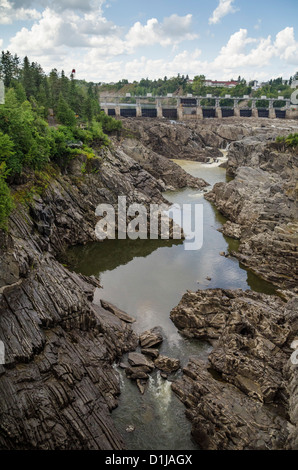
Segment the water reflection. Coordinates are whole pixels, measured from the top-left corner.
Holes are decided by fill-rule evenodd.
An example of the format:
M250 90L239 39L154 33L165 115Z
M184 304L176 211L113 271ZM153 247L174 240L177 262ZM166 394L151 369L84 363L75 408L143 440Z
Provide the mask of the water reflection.
M108 240L96 243L92 242L82 246L74 246L67 251L65 259L67 265L72 269L87 276L94 275L100 277L100 274L107 271L112 271L119 266L127 264L137 257L145 258L159 248L170 247L174 245L178 245L184 243L180 240L128 240Z
M205 360L211 350L208 344L186 339L181 336L169 318L171 309L178 304L183 294L188 290L214 288L237 289L253 289L260 292L271 293L275 291L273 286L245 269L235 258L220 256L219 252L237 251L239 242L224 236L218 230L226 220L196 189L187 189L166 193L165 197L174 204L203 204L204 218L204 237L202 250L186 251L182 241L140 240L112 240L101 243L92 243L82 247L72 247L67 254L67 263L74 270L86 275L94 275L100 277L102 288L95 291L94 301L99 302L101 298L112 302L138 320L134 325L137 332L160 325L163 329L164 341L161 347L161 353L180 359L182 365L186 364L190 355L199 355ZM132 383L122 373L122 392L119 406L113 413L115 423L125 438L128 449L191 449L196 448L190 438L190 425L184 416L184 407L170 392L170 386L154 375L144 396L139 395L136 385ZM192 175L201 177L213 184L226 180L225 169L212 165L178 161ZM136 432L129 434L125 432L126 427L131 424L136 427Z

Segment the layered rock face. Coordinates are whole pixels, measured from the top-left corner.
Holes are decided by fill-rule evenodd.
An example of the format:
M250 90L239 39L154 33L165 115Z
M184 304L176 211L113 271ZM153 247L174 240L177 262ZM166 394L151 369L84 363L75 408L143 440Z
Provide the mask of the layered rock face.
M133 158L135 160L155 178L160 182L165 185L165 189L179 189L187 186L189 187L202 189L208 185L203 179L194 177L182 170L182 168L172 161L162 155L159 154L144 146L142 143L132 139L125 139L121 144L121 148L123 148L126 154Z
M297 262L298 228L297 196L298 158L294 153L283 153L277 150L274 145L263 142L256 142L251 137L232 144L229 153L227 171L236 177L230 182L216 184L211 192L204 196L210 201L230 220L222 230L226 235L240 239L239 252L232 252L242 263L266 279L283 288L296 288L298 279Z
M254 135L260 131L242 123L231 128L230 124L206 123L201 128L195 123L186 126L163 123L152 130L152 120L144 120L140 128L137 119L134 123L143 143L151 148L147 151L141 143L135 142L138 153L129 139L90 164L89 174L82 175L82 164L88 163L81 157L70 162L64 175L52 177L41 195L36 194L26 205L18 204L11 216L9 234L0 232L0 339L5 345L5 365L0 366L0 449L122 449L125 444L110 419L110 411L116 406L120 387L112 365L123 353L135 350L138 340L131 328L132 317L109 304L96 305L92 302L97 280L71 273L55 258L66 246L95 240L96 208L99 203L117 204L118 195L126 195L128 203L158 204L166 202L161 192L168 188L179 188L188 185L200 188L206 184L189 176L166 158L207 159L210 155L208 145L220 148L245 136ZM289 418L263 406L260 399L270 406L277 403L283 410L287 402L292 423L297 422L297 369L286 361L288 344L294 327L288 332L288 320L283 324L283 304L265 302L264 313L268 307L282 333L281 344L277 340L272 329L261 316L256 317L263 329L254 320L251 327L255 336L238 332L237 317L231 316L233 324L228 326L228 310L236 310L243 321L240 308L232 294L218 295L218 303L227 309L220 313L222 319L219 324L209 318L210 328L205 325L205 338L219 342L219 354L212 353L212 368L226 380L224 384L214 379L194 361L188 368L191 381L187 383L187 373L176 391L188 406L194 421L194 433L202 447L215 448L236 447L277 448L297 446L297 434L293 425L289 425ZM276 181L273 193L266 183L266 205L272 197L280 198L280 205L285 214L279 234L286 241L294 235L289 226L293 210L291 199L294 194L290 167L283 165L286 173L281 192L279 191L281 172L272 173L269 167L263 169ZM265 380L261 381L260 368L249 367L249 373L241 363L248 350L249 364L253 364L251 340L259 357L268 359L268 349L273 352L272 359L264 369L266 380L272 372L276 385L271 381L267 391ZM238 363L232 355L223 360L220 347L221 334L233 351L234 344L239 335L243 351ZM239 222L245 196L235 193L239 203L230 230L242 237L250 227ZM217 437L210 400L216 400L222 428L227 434ZM278 280L292 262L292 248L285 245L284 264L278 272ZM224 396L236 396L233 409L219 399L221 391ZM273 224L273 206L266 214L265 236L271 236L267 219ZM143 352L153 360L157 358L156 350L146 345ZM251 418L253 422L248 438L243 423ZM31 176L23 187L16 188L17 193L27 191ZM160 368L169 367L168 358L161 357ZM207 444L203 444L206 435L200 430L209 424ZM252 217L260 223L259 211L252 210ZM232 366L237 363L237 377L233 379ZM290 279L285 285L290 288L294 279L291 270ZM231 189L231 211L235 203L234 193ZM272 427L272 439L268 437L268 421ZM244 240L263 235L260 230ZM261 299L249 298L249 302L261 304ZM277 370L277 361L286 368L281 372ZM192 325L188 325L184 330L190 335ZM246 253L244 243L238 256ZM197 413L201 402L204 413ZM253 195L257 188L253 187L248 194ZM264 256L260 250L260 259L264 265ZM267 247L261 239L262 250ZM238 441L239 428L243 433ZM239 166L236 156L235 169ZM198 386L204 382L205 389ZM214 202L219 204L220 196Z
M187 336L210 341L214 347L207 364L193 356L184 370L183 378L173 383L173 390L187 407L187 415L193 423L192 434L203 449L276 449L295 448L297 441L297 380L297 371L289 360L292 352L291 343L297 331L298 298L294 296L287 302L276 296L269 296L248 291L233 291L217 289L186 293L177 307L172 310L171 318L181 333Z
M200 121L175 122L164 119L157 119L143 118L135 119L124 118L123 125L127 128L148 148L168 158L183 159L205 162L222 156L218 149L225 149L230 144L234 142L250 136L256 136L256 139L271 140L280 135L288 135L296 124L291 121L279 120L258 119L250 120L233 118L217 119L207 119Z
M94 286L80 276L71 274L53 259L45 257L28 277L15 285L5 288L1 294L0 307L1 338L5 345L5 367L1 365L0 378L0 413L1 417L0 434L0 448L5 449L122 449L124 445L122 438L115 429L109 413L117 405L117 397L120 392L118 380L113 372L112 363L125 352L135 348L139 340L128 325L109 312L91 302Z
M0 232L0 339L5 345L5 364L0 366L0 449L122 449L124 444L111 419L110 412L117 404L117 397L120 392L119 379L112 365L126 352L135 350L139 341L131 327L132 318L106 302L100 306L93 304L93 291L99 285L97 280L71 273L55 258L66 246L96 240L95 229L96 222L95 209L99 203L116 204L119 195L126 195L128 203L136 202L145 204L166 202L162 195L165 185L161 177L159 181L119 146L93 162L88 174L82 175L81 167L85 157L79 157L69 163L64 175L57 175L51 178L40 196L36 195L26 204L18 204L9 221L10 229L8 233ZM23 175L23 186L15 188L17 196L26 190L33 175ZM180 171L180 176L187 185L187 175Z
M297 212L297 154L287 151L271 141L278 135L297 131L297 123L286 123L286 127L279 128L279 122L275 129L257 129L240 140L230 144L228 153L227 172L234 179L230 182L216 184L211 192L205 195L228 220L221 230L225 235L240 240L239 251L231 253L245 265L261 276L283 289L281 298L252 292L232 291L219 289L186 293L180 303L171 313L171 317L176 326L185 336L209 341L214 347L207 364L195 357L191 357L182 378L173 384L173 390L187 407L187 415L193 423L192 435L203 449L298 449L297 389L298 377L297 366L290 359L293 352L291 345L298 335L297 260L298 225Z

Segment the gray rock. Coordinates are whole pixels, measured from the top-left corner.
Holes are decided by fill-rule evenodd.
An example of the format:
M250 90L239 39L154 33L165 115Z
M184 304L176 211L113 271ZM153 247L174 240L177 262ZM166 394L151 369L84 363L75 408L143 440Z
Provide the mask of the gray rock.
M142 354L134 352L132 352L128 354L128 362L133 366L139 366L143 367L144 366L149 368L150 369L154 369L154 364L149 358Z
M146 349L141 349L141 353L154 359L158 358L159 354L159 350L157 349L150 348Z
M162 332L161 328L157 327L153 328L144 332L140 335L140 343L142 348L145 349L151 348L160 344L163 340Z
M145 392L148 385L148 384L147 380L142 380L138 379L136 382L138 388L141 394L144 395Z
M189 363L185 369L183 378L172 384L172 389L187 408L186 415L192 422L192 435L202 450L270 450L285 449L288 434L288 422L283 418L279 416L276 410L266 408L260 403L239 392L235 386L214 379L207 369L205 363L196 358L190 358Z
M125 372L128 378L132 380L143 379L147 379L149 378L148 373L152 371L152 368L148 366L135 366L133 367L129 367L125 369Z
M184 369L184 377L173 385L173 389L187 407L187 414L193 424L193 434L201 447L205 449L270 449L295 448L297 429L297 378L296 369L290 365L290 345L297 330L297 314L298 296L290 292L288 303L276 296L271 296L250 291L213 289L188 293L184 295L179 305L172 310L171 318L181 333L187 336L209 341L214 347L209 356L209 365L191 357L189 365ZM290 406L291 424L287 419L287 411ZM240 423L248 421L249 425L243 427ZM269 408L263 404L274 405ZM235 430L240 426L239 433ZM259 428L261 421L263 425Z
M171 373L177 371L180 367L180 361L177 359L170 358L166 356L162 356L160 355L154 362L156 368L157 368L162 371L167 373Z
M134 323L136 320L120 309L109 302L102 300L100 301L103 308L109 311L118 317L118 318L127 323Z

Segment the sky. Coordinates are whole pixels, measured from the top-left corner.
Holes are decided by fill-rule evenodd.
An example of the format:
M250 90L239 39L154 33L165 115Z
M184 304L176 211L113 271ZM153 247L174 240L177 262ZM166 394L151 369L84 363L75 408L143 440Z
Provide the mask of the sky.
M298 72L298 0L113 0L0 0L0 50L8 50L22 59L27 55L30 61L39 63L47 74L53 67L70 75L72 68L76 70L76 78L97 82L115 82L122 79L137 80L147 77L151 79L175 76L179 73L191 77L203 74L209 79L226 80L237 79L239 75L247 80L263 81L281 76L286 79Z

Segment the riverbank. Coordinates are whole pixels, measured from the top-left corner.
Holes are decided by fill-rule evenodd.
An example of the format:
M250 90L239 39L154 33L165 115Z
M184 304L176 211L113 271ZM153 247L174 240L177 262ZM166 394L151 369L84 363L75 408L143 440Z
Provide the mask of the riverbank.
M99 159L93 159L90 170L82 173L82 166L86 161L86 157L80 156L71 161L64 174L49 175L42 191L24 199L23 195L34 178L33 174L24 174L22 185L14 187L16 206L10 217L8 232L1 232L0 271L0 338L5 348L5 364L0 366L0 448L8 449L122 449L125 443L111 420L110 412L116 405L120 390L119 379L113 367L114 362L126 352L136 348L138 340L130 325L99 305L93 303L94 290L99 284L95 278L75 274L66 269L56 258L68 246L95 241L96 208L99 203L117 204L118 195L126 195L128 203L137 202L145 204L166 202L162 193L165 188L161 174L159 181L118 147L104 152ZM178 181L184 177L186 185L189 176L177 166ZM175 175L172 167L171 185L175 184ZM198 188L202 183L197 179Z
M275 144L268 142L266 135L250 136L230 145L228 154L227 173L234 178L231 182L217 184L206 196L228 220L221 230L224 234L240 241L239 249L229 252L255 273L279 287L279 297L249 292L216 289L186 293L170 316L180 332L188 337L209 341L214 348L206 364L193 356L183 371L183 378L174 383L172 388L187 408L187 415L192 423L192 434L202 449L298 449L297 387L298 379L297 367L291 359L293 352L292 345L298 334L297 315L298 308L297 283L297 154L292 151L285 152Z
M131 326L98 304L93 294L99 283L95 278L71 272L57 260L57 255L68 246L95 241L94 227L96 223L95 208L102 202L116 204L118 195L126 195L129 203L138 202L147 204L164 202L164 190L193 186L194 195L206 186L204 181L190 177L168 159L179 156L174 150L188 146L177 134L175 147L170 147L166 156L154 151L142 152L146 142L141 139L136 143L139 151L136 156L131 140L115 142L114 149L103 154L90 170L82 174L83 156L73 160L65 173L51 177L41 194L33 194L31 199L18 204L10 219L10 232L1 232L0 334L6 350L6 364L0 367L0 448L6 449L124 449L123 438L112 422L110 412L117 406L120 389L119 379L112 365L126 352L135 349L138 339ZM215 132L208 130L203 146L226 147L227 137L220 136L215 144ZM167 311L167 317L185 289L180 286L175 301ZM177 124L164 122L169 136ZM216 252L214 256L214 266L225 259ZM274 132L288 132L283 122ZM23 188L19 187L14 189L20 197ZM167 145L165 141L161 146L163 154ZM144 128L150 121L143 120ZM173 327L173 334L177 335L177 330ZM258 133L254 127L250 132ZM191 281L196 285L198 278ZM168 296L165 290L161 295ZM260 128L262 134L266 129Z

